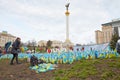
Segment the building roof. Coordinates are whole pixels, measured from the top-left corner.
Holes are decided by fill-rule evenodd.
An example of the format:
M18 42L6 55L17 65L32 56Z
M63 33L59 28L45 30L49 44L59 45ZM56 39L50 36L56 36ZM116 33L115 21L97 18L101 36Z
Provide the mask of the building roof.
M16 37L10 34L6 33L0 33L0 36L7 36L11 37L16 38Z
M112 26L112 24L117 23L119 23L120 21L120 19L115 19L110 22L102 24L102 26Z

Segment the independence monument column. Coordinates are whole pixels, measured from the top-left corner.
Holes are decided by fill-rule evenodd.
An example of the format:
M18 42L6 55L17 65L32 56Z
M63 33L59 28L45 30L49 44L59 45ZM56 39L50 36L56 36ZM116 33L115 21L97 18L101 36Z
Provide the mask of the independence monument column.
M71 13L69 12L68 8L69 8L70 3L69 2L67 2L67 4L65 6L66 7L66 12L65 12L65 15L66 15L66 39L65 42L63 44L64 47L66 47L67 51L69 50L70 47L73 47L75 45L70 41L70 39L69 39L69 14ZM68 0L67 0L68 1Z
M69 14L70 14L68 10L68 8L70 4L71 3L68 3L65 5L66 9L66 13L65 11L66 19L66 41L64 42L69 43L70 43L69 36Z

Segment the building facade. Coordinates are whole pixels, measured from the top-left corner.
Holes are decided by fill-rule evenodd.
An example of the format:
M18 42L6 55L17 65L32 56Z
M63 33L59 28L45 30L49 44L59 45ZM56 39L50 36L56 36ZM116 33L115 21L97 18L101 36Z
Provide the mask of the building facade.
M62 47L63 43L62 41L54 40L53 39L52 44L51 46L54 47ZM48 41L42 40L38 42L38 44L40 47L47 46L47 42Z
M96 32L95 30L96 38L96 43L98 44L103 43L103 32L99 30L97 30Z
M42 40L38 42L38 46L42 47L47 45L47 41Z
M113 20L112 21L112 22L107 23L101 25L104 26L112 27L113 31L113 33L119 34L117 35L120 36L120 19L115 19Z
M102 26L102 31L103 33L102 40L103 38L102 42L103 41L102 43L106 43L110 42L112 37L113 31L113 30L112 26Z
M6 45L4 44L10 41L13 42L16 38L16 37L10 34L9 34L5 31L4 31L0 33L0 46L4 47Z
M96 39L96 43L99 44L106 43L110 42L111 39L113 34L116 33L120 38L120 19L114 19L116 20L112 20L112 21L108 23L102 24L102 31L99 30L95 31L96 37L95 35Z
M63 44L63 42L62 41L54 40L52 42L52 47L60 47L61 48Z

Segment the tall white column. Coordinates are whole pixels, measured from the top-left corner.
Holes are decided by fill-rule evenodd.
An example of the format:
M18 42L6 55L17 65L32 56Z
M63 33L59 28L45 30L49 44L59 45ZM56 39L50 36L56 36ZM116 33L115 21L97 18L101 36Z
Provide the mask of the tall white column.
M69 41L69 16L66 16L66 41Z
M70 13L68 9L70 4L71 3L68 3L65 5L66 9L66 13L65 11L66 19L66 38L65 45L68 50L71 45L72 47L72 44L70 40L69 39L69 17Z
M66 19L66 42L70 42L69 37L69 14L70 14L68 10L69 4L69 2L66 6L66 13L65 11Z

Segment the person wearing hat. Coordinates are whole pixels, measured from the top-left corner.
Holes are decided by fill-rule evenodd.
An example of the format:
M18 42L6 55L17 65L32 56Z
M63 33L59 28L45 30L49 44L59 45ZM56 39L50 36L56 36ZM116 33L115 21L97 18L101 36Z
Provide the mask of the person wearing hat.
M13 65L13 62L16 57L16 63L19 64L20 64L18 61L18 54L20 50L21 39L18 37L13 43L12 45L11 54L13 54L13 58L11 60L10 64Z

